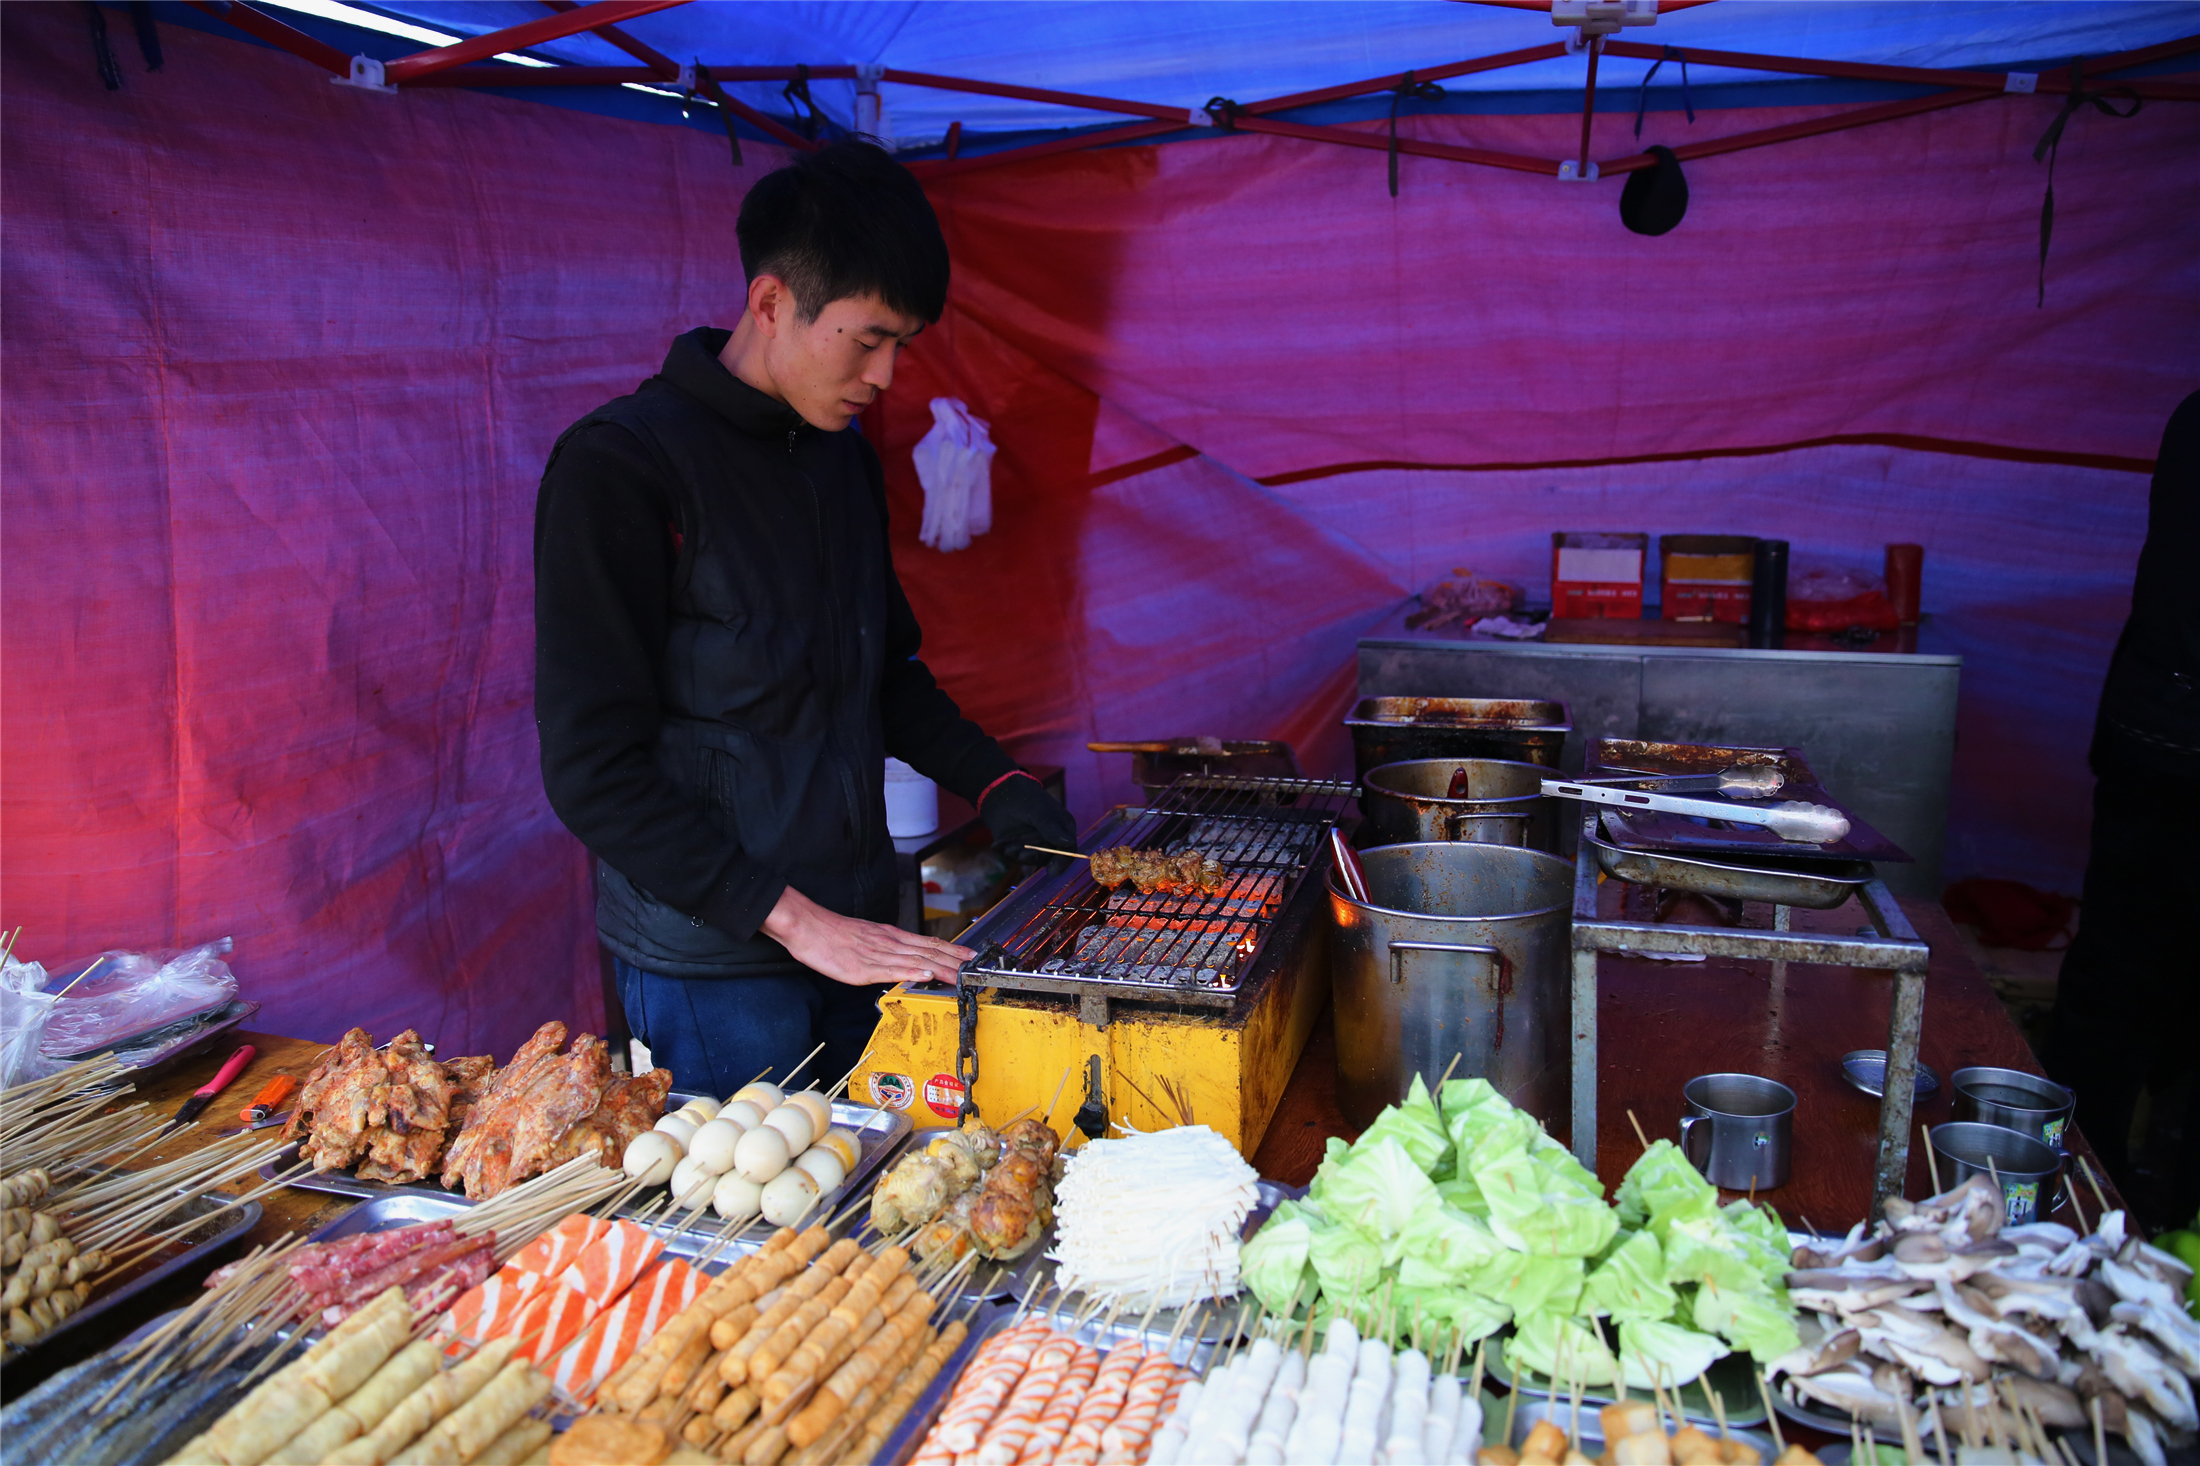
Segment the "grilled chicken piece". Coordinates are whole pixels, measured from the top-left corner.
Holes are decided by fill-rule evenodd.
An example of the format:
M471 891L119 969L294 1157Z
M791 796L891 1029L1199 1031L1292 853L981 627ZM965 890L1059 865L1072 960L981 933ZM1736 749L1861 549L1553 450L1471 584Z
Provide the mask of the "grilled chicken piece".
M595 1110L568 1130L555 1146L548 1169L583 1154L592 1155L601 1166L618 1168L628 1143L655 1124L663 1114L672 1080L670 1071L659 1068L642 1075L616 1078L607 1086Z
M371 1036L362 1028L349 1029L310 1074L282 1136L284 1140L302 1139L299 1153L321 1172L349 1165L364 1151L376 1086L385 1079L380 1057L375 1053Z
M498 1099L526 1088L542 1065L555 1059L569 1032L563 1023L553 1020L542 1025L514 1055L510 1063L494 1074L478 1099L470 1107L459 1135L453 1140L444 1157L443 1186L456 1188L470 1172L478 1174L482 1165L481 1152L488 1143L489 1124L498 1112Z

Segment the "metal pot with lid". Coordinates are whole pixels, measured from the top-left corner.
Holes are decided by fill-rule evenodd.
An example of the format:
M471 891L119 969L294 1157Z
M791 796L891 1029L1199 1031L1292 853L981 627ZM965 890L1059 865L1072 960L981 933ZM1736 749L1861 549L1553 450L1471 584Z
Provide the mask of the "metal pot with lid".
M1484 1077L1511 1102L1562 1130L1568 1122L1569 1079L1570 931L1573 864L1555 856L1526 848L1466 842L1396 844L1359 852L1370 900L1347 897L1331 873L1330 959L1334 998L1340 1110L1358 1126L1370 1124L1383 1108L1404 1098L1416 1073L1433 1086L1457 1053L1456 1077Z
M1486 758L1434 758L1399 761L1371 768L1362 776L1361 805L1379 846L1446 840L1522 846L1557 854L1558 821L1550 801L1541 796L1541 781L1551 771L1533 764Z

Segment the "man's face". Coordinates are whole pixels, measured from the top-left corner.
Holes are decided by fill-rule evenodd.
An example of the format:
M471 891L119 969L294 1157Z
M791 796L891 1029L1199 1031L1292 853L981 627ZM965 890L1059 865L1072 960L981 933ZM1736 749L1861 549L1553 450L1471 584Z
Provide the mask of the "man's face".
M802 322L791 295L782 289L770 304L763 364L783 400L810 424L824 431L839 431L891 385L898 352L923 328L923 320L888 309L876 296L850 297L830 302L812 322Z

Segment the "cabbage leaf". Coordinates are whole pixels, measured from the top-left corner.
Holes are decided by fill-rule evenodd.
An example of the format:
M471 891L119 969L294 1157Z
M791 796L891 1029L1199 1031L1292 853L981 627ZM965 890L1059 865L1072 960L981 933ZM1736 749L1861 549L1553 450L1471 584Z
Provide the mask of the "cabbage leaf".
M1286 1200L1275 1209L1250 1240L1242 1246L1239 1259L1240 1275L1245 1285L1272 1314L1286 1315L1292 1300L1304 1292L1313 1275L1308 1261L1314 1225L1299 1202Z
M1719 1334L1737 1348L1752 1354L1758 1361L1771 1361L1800 1346L1801 1339L1791 1310L1785 1303L1761 1294L1746 1294L1706 1287L1697 1291L1692 1315L1698 1329Z
M1626 1234L1620 1244L1589 1275L1584 1286L1583 1309L1617 1319L1667 1320L1679 1306L1678 1297L1665 1280L1662 1248L1654 1234L1644 1231Z
M1434 1176L1442 1170L1453 1148L1434 1102L1420 1076L1415 1074L1406 1100L1384 1110L1354 1145L1355 1154L1386 1138L1397 1141L1425 1175Z
M1675 1324L1648 1320L1629 1320L1619 1324L1619 1351L1629 1386L1648 1390L1654 1384L1670 1389L1699 1378L1710 1365L1732 1352L1716 1338Z

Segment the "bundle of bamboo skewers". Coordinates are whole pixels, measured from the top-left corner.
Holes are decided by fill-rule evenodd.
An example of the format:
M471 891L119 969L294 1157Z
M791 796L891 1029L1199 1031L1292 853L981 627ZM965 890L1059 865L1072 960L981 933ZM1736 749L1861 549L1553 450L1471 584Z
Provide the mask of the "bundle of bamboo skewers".
M149 1114L145 1101L114 1107L134 1089L112 1055L99 1055L47 1077L0 1093L0 1248L8 1276L0 1295L9 1352L30 1345L82 1308L98 1288L187 1234L204 1227L213 1214L242 1206L288 1182L288 1175L178 1218L194 1202L251 1174L278 1154L280 1144L246 1134L215 1142L174 1160L131 1168L161 1138L167 1122Z

